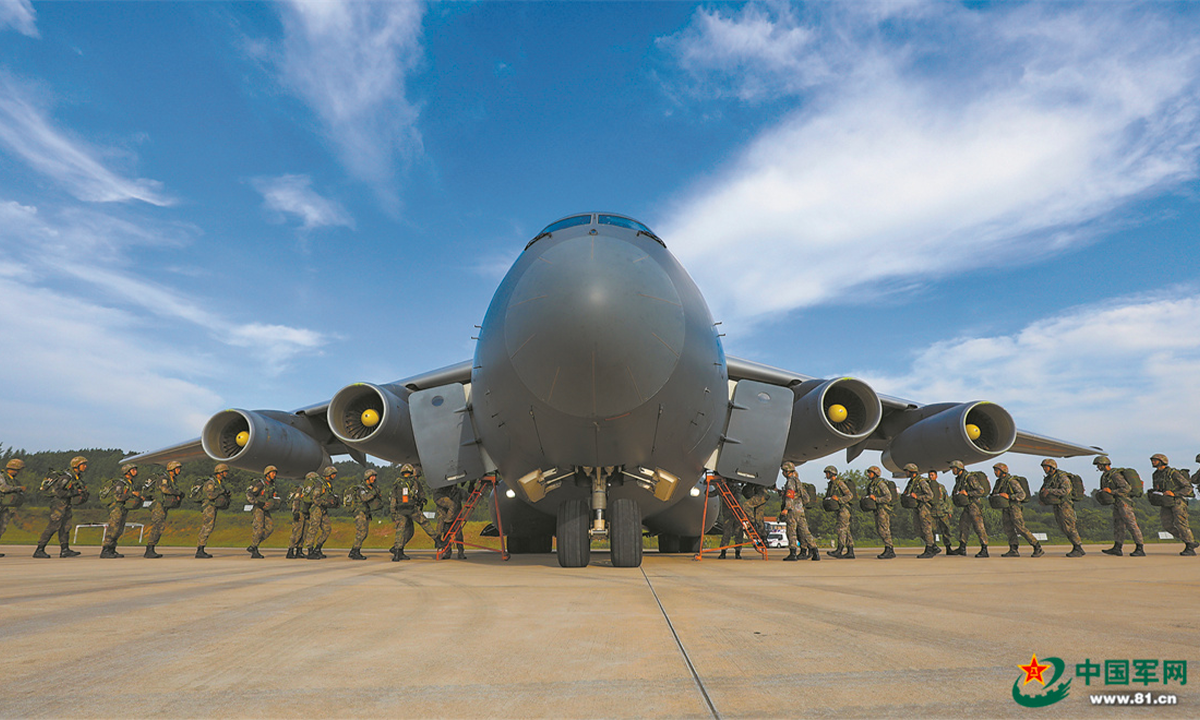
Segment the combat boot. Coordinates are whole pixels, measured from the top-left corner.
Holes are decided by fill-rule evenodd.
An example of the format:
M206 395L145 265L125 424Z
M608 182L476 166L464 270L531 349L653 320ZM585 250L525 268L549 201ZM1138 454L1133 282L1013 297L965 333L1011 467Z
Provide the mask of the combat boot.
M348 554L348 558L354 560L366 560L365 556L362 555L358 549L352 548Z
M405 552L404 552L402 548L397 551L397 560L402 561L411 559Z
M948 544L946 553L948 556L957 555L965 556L967 553L965 543L960 543L958 548L951 550Z
M77 551L73 550L66 544L62 544L60 547L60 558L74 557L80 555L81 553Z
M143 557L152 559L161 558L162 556L161 554L156 552L156 548L155 544L147 544Z
M1195 550L1200 544L1193 542L1185 543L1185 549L1179 553L1182 556L1196 556Z
M983 544L980 551L974 556L977 558L986 558L990 557L989 555L988 546L985 544Z
M1142 544L1136 544L1136 547L1134 551L1130 553L1130 557L1144 557L1145 555L1144 549Z
M846 550L840 557L840 559L856 559L855 556L854 549L851 547Z
M295 552L294 559L305 559L306 557L305 551L303 547L296 547Z
M259 551L258 546L252 546L248 549L250 552L250 557L253 559L263 559L264 557Z
M1122 543L1114 543L1113 547L1108 549L1104 549L1100 552L1115 556L1123 556L1123 547Z
M831 557L840 558L844 550L840 545L834 550L830 551L826 551L826 554Z
M798 559L803 560L808 558L809 554L809 550L806 546L805 548L800 548L798 554Z
M1004 553L1001 557L1020 557L1019 549L1017 544L1010 544L1008 552Z
M879 559L891 559L896 557L893 546L886 546L883 552L876 557Z
M820 561L820 553L819 548L815 547L810 549L809 558L812 561Z
M465 560L466 558L465 551L460 547L458 551L457 558L460 560Z
M296 549L289 546L285 559L294 559L296 556Z
M796 550L794 549L790 549L789 555L782 560L787 561L796 561L800 559Z
M46 545L38 545L32 557L37 558L49 558L51 557L45 550Z
M922 559L926 558L930 558L938 554L939 548L936 546L926 546L924 552L917 556Z
M1066 554L1066 557L1080 557L1086 555L1081 545L1075 544L1074 543L1072 551Z
M313 547L309 547L306 558L312 560L318 560L323 558L323 555L319 553L319 552L315 546L311 546Z
M739 547L735 549L734 554L734 559L741 559L741 548Z
M115 546L103 546L100 556L102 558L116 558L123 557L123 555L116 552Z
M1043 549L1040 543L1035 543L1034 546L1033 552L1030 557L1040 557L1045 554Z
M719 554L718 559L727 559L727 554L726 556L727 551L724 549L722 549Z
M206 559L214 557L205 551L205 546L198 546L196 551L195 558L202 559Z
M316 552L320 559L325 559L326 555L323 552L323 544L321 544L316 546Z

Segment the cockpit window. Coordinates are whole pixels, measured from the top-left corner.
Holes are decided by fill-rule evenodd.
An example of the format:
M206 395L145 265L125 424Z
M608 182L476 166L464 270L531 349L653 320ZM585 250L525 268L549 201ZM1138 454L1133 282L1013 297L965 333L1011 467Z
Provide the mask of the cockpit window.
M646 233L653 236L653 233L645 226L640 223L630 219L613 215L599 215L598 224L611 225Z
M556 231L576 226L590 224L592 220L592 214L581 215L569 217L547 226L539 235L556 232Z

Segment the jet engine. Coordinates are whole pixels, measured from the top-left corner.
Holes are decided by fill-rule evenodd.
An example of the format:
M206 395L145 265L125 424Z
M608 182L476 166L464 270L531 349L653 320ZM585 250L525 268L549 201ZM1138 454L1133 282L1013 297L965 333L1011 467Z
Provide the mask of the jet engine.
M915 463L921 470L946 469L951 461L958 460L968 464L993 458L1009 450L1016 440L1016 426L1010 414L1001 406L986 401L958 404L950 403L926 406L910 412L917 414L918 419L896 435L882 454L882 462L889 469L897 473L906 463Z
M278 411L252 411L229 409L216 414L206 423L200 440L204 451L213 459L247 471L260 472L267 465L275 465L280 475L286 477L299 477L330 462L330 458L323 445L303 428L311 422L305 417Z
M881 401L872 388L862 381L852 378L840 378L831 380L809 380L793 388L796 398L793 405L791 424L783 459L799 462L815 459L856 444L867 438L879 425L882 415Z
M330 402L327 413L329 426L336 437L348 447L393 462L420 463L413 431L409 407L405 398L410 394L407 388L386 385L380 386L367 383L357 383L341 389Z

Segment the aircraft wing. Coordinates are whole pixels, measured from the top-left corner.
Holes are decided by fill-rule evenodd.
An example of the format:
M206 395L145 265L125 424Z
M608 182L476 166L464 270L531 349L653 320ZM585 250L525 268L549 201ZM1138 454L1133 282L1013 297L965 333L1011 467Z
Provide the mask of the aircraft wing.
M365 454L350 448L336 438L329 429L327 418L330 399L286 413L279 413L275 411L256 411L286 420L290 426L295 427L319 442L328 455L348 454L360 463L366 463ZM469 360L396 381L390 385L415 391L451 383L469 383L473 362ZM183 462L210 459L203 448L201 437L149 452L130 456L121 461L151 464L164 464L173 460Z
M1101 448L1055 439L1016 428L1007 412L993 403L941 403L925 405L906 399L877 394L862 382L849 378L824 380L736 357L726 357L728 376L731 381L749 380L792 388L797 398L792 434L798 436L820 436L822 431L841 430L842 434L830 432L833 437L822 445L816 441L804 442L804 437L788 437L789 460L805 461L844 447L849 462L866 450L884 451L884 464L891 466L906 458L917 461L918 466L940 468L956 457L975 462L1007 452L1056 457L1102 454ZM817 418L806 416L801 407L803 398L827 392L838 383L843 387L833 389L841 398L858 397L868 409L858 428L849 429L826 422L822 414L832 402L823 397L815 403ZM968 424L986 428L983 439L975 441L974 445L985 445L990 441L990 447L976 448L966 439L965 430ZM877 396L879 417L872 417L871 404ZM866 430L874 422L872 431L855 434L855 430Z

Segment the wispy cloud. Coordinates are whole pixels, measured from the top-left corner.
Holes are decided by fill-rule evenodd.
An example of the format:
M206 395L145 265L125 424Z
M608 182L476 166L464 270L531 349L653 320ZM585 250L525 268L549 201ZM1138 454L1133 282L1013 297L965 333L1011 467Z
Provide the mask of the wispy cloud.
M795 108L741 149L727 166L690 190L656 223L723 317L745 319L912 285L935 275L1028 260L1090 240L1086 227L1142 194L1162 191L1196 176L1200 137L1200 36L1194 21L1109 5L993 7L979 12L950 6L916 6L922 26L942 29L910 34L905 14L889 16L885 33L878 17L843 5L821 6L828 14L805 21L780 6L752 6L732 16L701 9L688 30L667 44L686 64L726 83L711 88L714 95L753 98L761 87L794 96ZM781 267L789 273L788 283L776 282Z
M36 27L36 13L33 8L30 0L0 0L0 30L7 26L29 37L38 38L39 34Z
M100 159L104 152L89 145L86 141L72 137L64 130L57 127L34 89L0 69L0 145L35 171L47 176L80 200L95 202L119 202L137 200L160 206L170 205L174 201L161 191L161 183L152 180L127 178L109 169Z
M251 181L255 188L263 195L265 208L280 215L292 215L300 220L303 229L309 230L321 227L338 226L354 228L354 220L344 208L337 202L321 196L311 188L311 178L305 175L285 175L272 178L256 178Z
M424 5L414 2L386 3L339 2L289 2L280 6L285 36L272 58L282 83L312 108L348 171L359 180L373 184L383 197L392 197L397 161L407 162L421 151L423 141L417 128L418 110L405 97L407 78L422 58L421 29Z
M1194 430L1200 421L1200 299L1194 291L1176 288L1168 294L1121 298L1036 321L1010 335L954 338L917 352L908 372L889 376L865 369L859 375L885 392L918 400L994 400L1005 406L1025 429L1104 447L1119 465L1146 466L1151 453L1162 452L1186 462L1199 450Z

